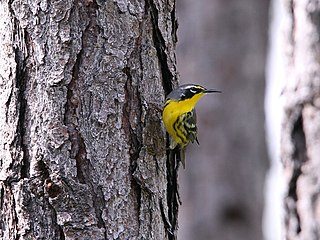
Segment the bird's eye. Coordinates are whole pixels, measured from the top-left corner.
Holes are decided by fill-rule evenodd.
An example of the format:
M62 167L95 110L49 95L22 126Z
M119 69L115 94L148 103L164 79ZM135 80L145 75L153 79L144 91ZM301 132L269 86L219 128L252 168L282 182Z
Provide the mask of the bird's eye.
M191 94L192 93L196 93L197 91L193 89L190 89Z

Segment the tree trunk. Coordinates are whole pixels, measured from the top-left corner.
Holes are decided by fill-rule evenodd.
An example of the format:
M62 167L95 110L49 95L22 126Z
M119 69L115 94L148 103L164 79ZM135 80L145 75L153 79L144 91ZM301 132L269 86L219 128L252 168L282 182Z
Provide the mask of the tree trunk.
M286 30L287 71L288 71L285 87L283 92L284 106L284 116L282 129L281 155L284 166L284 174L286 182L285 209L285 227L286 239L294 240L299 239L307 240L316 239L320 239L320 197L319 193L320 183L320 173L319 169L320 163L320 82L319 78L320 74L320 65L319 61L320 51L319 43L320 33L320 6L318 1L287 1L288 23Z
M165 132L161 120L161 109L165 94L171 91L172 84L176 84L175 47L176 35L175 0L117 1L86 0L78 1L0 1L0 17L3 23L0 27L0 169L0 239L176 239L178 205L177 201L176 170L175 163L167 160Z
M205 96L197 105L198 127L198 137L200 145L191 145L187 150L186 171L181 174L181 197L184 201L181 207L179 237L184 240L206 240L211 239L236 240L256 240L263 239L262 232L262 216L264 205L264 191L265 175L268 165L268 158L266 148L264 126L265 61L266 59L269 0L249 0L241 1L237 0L219 1L205 0L201 1L187 0L180 0L177 6L179 21L179 44L177 50L178 68L181 73L181 81L199 83L209 88L216 88L223 91L218 95Z

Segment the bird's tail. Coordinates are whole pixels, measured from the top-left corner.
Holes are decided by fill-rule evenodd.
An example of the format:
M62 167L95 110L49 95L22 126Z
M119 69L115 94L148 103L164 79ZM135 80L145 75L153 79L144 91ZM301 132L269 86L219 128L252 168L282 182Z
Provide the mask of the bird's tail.
M182 147L178 145L176 145L174 149L170 150L170 157L172 162L173 160L176 164L176 168L177 166L178 168L180 161L182 165L185 170L185 154L186 148L184 147Z
M186 149L185 147L180 147L180 160L184 169L185 169L185 157L186 153L185 155Z

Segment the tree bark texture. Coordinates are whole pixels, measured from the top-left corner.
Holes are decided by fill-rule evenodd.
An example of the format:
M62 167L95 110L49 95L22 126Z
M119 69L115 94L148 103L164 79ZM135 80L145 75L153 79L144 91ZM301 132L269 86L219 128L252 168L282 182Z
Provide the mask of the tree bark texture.
M286 7L288 15L286 30L286 39L287 72L288 72L283 93L284 107L284 117L282 127L281 155L284 166L284 175L286 183L286 193L284 201L285 205L285 231L286 239L291 240L313 240L320 239L320 197L319 193L320 183L320 97L320 65L319 61L320 51L320 46L319 42L320 34L320 6L319 1L311 1L303 0L301 1L286 1Z
M178 202L176 188L176 166L167 159L165 131L161 122L161 111L164 95L171 91L172 84L176 84L176 69L174 52L176 37L175 0L117 1L90 0L72 1L29 1L5 0L0 2L0 94L0 239L176 239Z
M179 21L179 43L177 49L178 68L181 75L181 82L192 82L199 83L209 88L215 88L222 90L222 94L206 96L197 103L198 129L198 138L201 145L190 145L187 150L186 169L181 175L181 197L183 202L179 216L181 227L178 235L184 240L205 240L210 239L237 240L254 240L263 239L262 232L262 217L264 205L264 193L265 175L268 165L268 159L265 140L264 105L265 79L265 70L267 43L269 0L230 0L226 1L214 0L195 1L191 0L182 0L177 2L177 10Z

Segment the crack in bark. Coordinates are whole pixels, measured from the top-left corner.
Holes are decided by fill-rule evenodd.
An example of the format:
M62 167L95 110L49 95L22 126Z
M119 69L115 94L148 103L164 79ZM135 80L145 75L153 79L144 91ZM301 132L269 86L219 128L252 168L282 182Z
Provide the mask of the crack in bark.
M131 71L129 67L125 67L123 70L127 77L124 90L125 92L125 100L123 108L123 128L128 138L129 151L130 159L130 165L131 187L135 190L137 203L137 213L139 229L141 224L140 219L141 197L141 186L137 180L134 176L134 173L137 167L137 161L139 157L142 146L141 142L142 140L142 128L141 124L138 124L135 129L131 126L135 123L131 123L131 119L141 119L142 110L141 107L141 99L138 87L133 88L132 83L133 79L132 78ZM131 117L131 113L135 115L135 117Z
M147 0L145 4L145 11L146 13L150 11L153 30L153 40L157 53L162 76L162 83L164 88L165 94L166 95L167 95L171 92L173 88L172 85L172 81L174 77L169 68L168 64L168 60L166 50L166 46L165 41L162 35L161 31L158 26L158 10L153 0Z
M95 186L93 182L91 172L93 171L93 167L87 157L86 145L80 131L78 129L78 120L77 111L78 105L80 101L74 93L77 87L76 85L76 81L78 78L79 70L81 62L82 54L82 49L78 54L74 67L72 79L68 86L67 96L67 100L65 116L65 123L68 127L70 139L71 144L70 157L75 159L76 161L77 177L80 183L85 184L89 186L89 190L92 196L93 202L93 207L94 207L97 219L97 227L106 229L105 224L102 217L102 209L105 205L102 190L99 191L99 186Z
M4 239L3 238L3 230L5 227L4 216L3 218L4 212L5 212L3 208L4 206L4 200L5 200L4 196L5 192L4 194L4 189L3 185L5 184L0 184L1 189L0 192L0 230L1 228L0 234L0 238Z
M162 219L164 223L164 225L168 233L170 234L169 239L171 239L170 236L174 236L174 232L170 231L172 230L172 226L170 222L165 213L164 208L162 201L162 199L159 199L159 206Z
M179 148L175 148L175 149L167 151L167 158L166 162L167 168L167 197L168 211L168 215L171 226L171 235L169 235L169 240L173 240L177 239L176 232L178 225L178 216L179 204L181 204L178 187L178 172L180 152ZM167 143L167 146L169 146L169 143Z
M93 199L93 205L97 219L97 226L104 229L104 234L105 238L107 237L106 226L102 216L104 209L106 205L103 192L102 187L98 185L96 185L92 179L91 171L93 171L93 167L90 161L87 157L85 146L85 144L82 137L82 142L85 152L84 159L86 162L88 171L88 175L85 176L87 183L90 187L91 192ZM83 38L82 45L83 43L83 48L88 49L88 48L85 44L91 44L90 37L96 38L101 30L97 21L97 17L98 5L96 1L88 1L87 7L88 13L90 17L90 20L83 34Z
M141 221L140 217L141 211L141 202L142 192L142 188L138 181L134 178L136 177L132 177L131 184L131 188L134 189L134 193L136 193L137 209L137 213L138 231L138 232L140 236L140 231Z
M13 214L13 220L12 220L14 223L14 227L17 228L19 221L18 217L17 216L17 208L15 199L14 195L12 191L12 186L9 182L7 188L12 199L11 198L12 205L11 209ZM18 240L20 237L20 235L18 231L15 231L15 239Z
M18 89L17 96L17 104L18 120L16 133L17 146L21 147L22 154L22 158L20 170L20 178L28 178L29 174L30 165L28 157L28 151L27 146L24 142L25 132L26 134L25 125L26 111L27 101L25 97L26 83L27 75L26 70L26 66L24 54L19 48L15 47L14 49L15 53L16 71L16 88ZM15 31L19 31L19 28L17 26L16 20L14 20L14 26ZM20 34L16 32L15 34Z
M48 199L46 199L47 205L51 213L52 219L51 217L52 222L56 228L55 233L58 234L59 234L59 240L65 240L65 235L63 229L63 227L58 224L57 221L57 213L55 208L50 203Z
M58 227L60 235L60 240L65 240L65 235L63 229L59 224Z
M82 55L82 48L77 55L75 64L74 65L72 78L70 82L67 87L67 99L66 103L65 108L64 122L68 129L70 142L71 142L70 157L76 160L77 174L78 179L80 183L84 183L84 177L81 170L80 166L82 161L82 157L85 153L83 141L77 129L77 121L78 123L77 114L77 110L79 103L78 95L77 97L74 93L74 90L76 86L76 79L78 79L79 71Z
M296 48L295 47L295 33L296 29L295 8L295 0L290 0L288 6L288 12L290 12L290 15L294 17L291 18L292 22L292 24L289 37L289 42L291 42L292 49ZM293 51L291 51L291 56L290 60L293 61L295 60L295 57L293 55L296 53ZM294 63L291 64L294 65Z
M167 194L168 214L168 221L164 213L162 208L162 217L165 225L167 229L168 235L169 240L173 240L177 239L176 232L178 224L178 213L179 203L181 204L179 195L178 190L178 184L177 180L178 172L178 161L180 154L178 150L168 150L166 155L167 155L166 165L167 167ZM169 68L168 64L168 60L166 51L166 44L158 25L159 12L153 0L147 0L146 3L145 10L146 12L150 11L153 30L153 39L154 43L157 53L161 70L162 76L162 82L165 93L166 96L171 92L173 88L172 83L174 77ZM171 13L171 20L173 24L172 34L176 35L176 30L175 7ZM167 141L167 148L169 145L169 141ZM170 224L167 224L169 219ZM167 140L169 137L167 133Z
M101 210L105 208L105 202L101 186L95 184L92 178L94 169L90 161L87 157L87 153L85 141L79 128L80 128L78 121L78 115L77 110L81 102L77 93L78 91L77 81L79 81L79 73L82 62L83 53L87 46L85 46L85 39L96 34L96 16L95 17L97 5L95 2L91 2L87 7L88 14L90 15L90 20L83 32L82 37L82 46L76 57L76 60L72 72L73 72L71 80L67 87L67 100L65 108L64 124L68 127L69 137L71 144L70 157L76 160L77 178L81 184L86 184L89 188L89 192L92 197L92 202L97 221L97 227L105 229L105 237L106 235L106 227L102 217L103 211Z
M292 199L295 203L297 203L298 199L297 190L297 182L302 173L302 170L301 170L303 163L307 161L306 148L306 141L303 126L303 118L301 112L299 116L293 126L291 134L292 144L293 142L294 149L292 157L293 161L293 171L289 184L288 197ZM292 214L294 214L297 220L296 232L298 235L301 231L300 218L297 208L296 204L295 204L294 209L292 209L291 208Z
M1 184L0 197L0 209L2 210L3 209L4 199L4 189L2 185Z
M27 146L24 142L25 133L25 122L27 101L25 96L27 76L26 65L27 55L28 51L26 43L28 40L27 32L20 27L19 20L16 16L12 6L13 2L10 0L8 3L8 9L11 15L12 21L12 46L14 51L14 55L16 64L15 81L15 88L18 90L15 93L13 87L6 103L6 106L8 109L13 97L17 98L16 99L16 111L18 120L16 127L16 133L15 137L13 141L10 145L10 152L16 152L12 149L18 149L18 156L12 156L13 160L9 166L18 178L25 178L29 177L29 173L30 165L28 157L28 151ZM15 161L20 158L21 156L21 161L17 165L19 168L16 170L14 169L15 165ZM8 117L7 114L8 111L6 111L6 118ZM17 179L12 179L12 181L17 181ZM10 76L13 75L11 71Z
M141 99L138 87L133 88L132 81L133 81L129 67L127 67L122 70L127 76L127 80L125 86L125 99L123 109L123 126L127 136L129 137L128 143L130 147L129 151L130 157L130 171L132 175L137 167L137 160L139 157L142 145L141 143L142 135L142 129L141 124L136 124L131 122L131 119L141 119L142 112L141 105ZM131 114L135 115L135 117L132 117ZM137 125L133 127L132 125Z
M77 87L76 84L76 79L78 79L78 75L81 62L82 55L82 51L80 51L77 57L73 72L73 77L71 81L68 86L67 96L67 100L65 116L65 123L68 127L69 135L71 144L70 157L76 160L77 177L80 183L85 184L89 186L89 190L92 196L93 202L93 207L94 207L97 219L97 227L106 229L105 224L102 217L102 208L105 207L103 194L101 189L93 183L92 176L93 167L87 157L86 145L81 133L78 129L78 120L77 111L78 105L80 101L74 93Z
M153 219L153 211L151 205L150 207L151 203L151 198L152 198L150 193L149 197L150 201L149 199L149 205L150 203L149 208L150 219L149 219L150 221L148 225L149 227L149 233L152 233L153 227L152 228L153 223L152 225Z
M170 14L171 18L172 27L171 34L174 44L176 44L178 40L177 37L178 21L176 18L176 1L173 2L174 6Z
M12 161L9 166L12 171L14 176L10 176L15 179L8 180L10 181L16 181L21 178L27 178L29 171L29 164L27 154L27 147L24 142L25 128L25 124L26 106L27 104L25 96L26 84L27 73L26 72L26 59L24 50L25 43L27 40L25 32L19 25L19 20L16 18L15 13L12 7L12 1L8 1L8 8L11 15L12 21L12 45L14 52L15 61L16 63L15 76L14 76L16 92L13 87L6 103L7 110L13 97L16 98L16 104L15 102L17 123L16 128L16 133L14 139L10 144L10 152L15 154L15 156L12 156ZM21 159L21 162L16 163L16 161ZM6 119L8 116L6 110ZM15 152L13 149L19 150ZM14 168L18 166L18 170ZM12 71L9 75L12 76Z
M137 167L137 161L139 157L142 146L142 125L141 121L142 113L142 103L140 94L138 86L133 86L133 78L130 67L126 66L123 70L127 77L124 90L125 92L125 99L123 109L123 121L122 125L128 139L129 150L130 160L130 166L131 186L135 195L137 203L137 212L138 232L140 229L141 224L140 217L142 187L138 180L134 177L134 173ZM139 56L140 66L142 70L141 47L141 38L139 37L136 41L135 49L132 54L138 53L136 54ZM131 122L134 118L140 123ZM142 80L142 75L140 77Z
M12 87L8 98L5 104L6 108L5 115L6 113L6 123L8 123L8 116L10 104L13 96L13 89ZM9 79L11 78L12 73L10 70L10 74Z
M317 31L318 35L320 34L320 23L319 25L320 19L320 11L319 7L317 8L310 8L310 13L309 13L311 21L312 21L312 23Z

